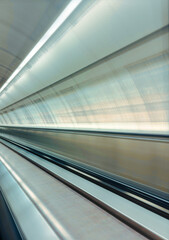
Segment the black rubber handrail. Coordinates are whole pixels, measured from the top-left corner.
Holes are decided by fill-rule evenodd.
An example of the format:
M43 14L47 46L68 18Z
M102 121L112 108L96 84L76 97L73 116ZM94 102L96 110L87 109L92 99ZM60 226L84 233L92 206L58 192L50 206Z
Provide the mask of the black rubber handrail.
M84 166L62 159L58 158L54 156L39 150L35 149L5 138L1 136L1 138L10 143L20 148L24 149L24 150L40 157L57 165L82 177L119 195L125 198L158 214L168 219L169 219L169 198L167 193L165 198L161 197L158 195L154 194L150 191L148 191L149 187L142 186L138 186L135 182L130 181L130 183L116 179L110 175L106 174L100 170L94 169L92 167Z
M150 138L153 140L158 140L156 141L163 139L169 141L169 134L150 133L128 132L123 132L106 130L102 130L84 129L71 129L47 128L29 127L21 126L23 127L7 126L0 126L0 129L5 129L22 130L40 131L49 132L55 132L72 133L87 134L102 135L106 135L112 137L116 137L125 138L129 137L130 138Z

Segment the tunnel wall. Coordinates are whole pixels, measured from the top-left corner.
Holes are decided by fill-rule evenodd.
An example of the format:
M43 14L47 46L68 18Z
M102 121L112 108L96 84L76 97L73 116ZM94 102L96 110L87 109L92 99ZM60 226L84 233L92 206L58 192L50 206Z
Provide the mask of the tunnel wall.
M20 101L5 108L0 111L0 125L54 128L62 128L107 130L116 131L152 133L169 134L169 80L169 52L168 48L169 32L169 27L167 26L133 43L126 47L67 77L38 92L27 97ZM31 82L32 88L35 82Z

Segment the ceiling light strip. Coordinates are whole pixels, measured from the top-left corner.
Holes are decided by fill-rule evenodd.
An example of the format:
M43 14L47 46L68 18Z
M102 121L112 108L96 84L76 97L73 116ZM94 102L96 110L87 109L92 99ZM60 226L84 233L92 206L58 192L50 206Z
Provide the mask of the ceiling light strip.
M0 93L7 87L16 76L23 68L32 58L40 49L54 33L64 22L78 6L82 0L72 0L63 11L55 21L52 25L43 36L39 41L29 53L26 57L21 63L18 67L12 74L4 84L0 90Z

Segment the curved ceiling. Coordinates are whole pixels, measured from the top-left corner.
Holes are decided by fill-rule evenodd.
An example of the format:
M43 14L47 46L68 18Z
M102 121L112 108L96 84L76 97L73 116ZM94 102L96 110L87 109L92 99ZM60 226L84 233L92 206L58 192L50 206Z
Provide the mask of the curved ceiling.
M47 30L69 2L69 0L31 0L1 0L0 3L0 88L12 73L19 65L34 46Z

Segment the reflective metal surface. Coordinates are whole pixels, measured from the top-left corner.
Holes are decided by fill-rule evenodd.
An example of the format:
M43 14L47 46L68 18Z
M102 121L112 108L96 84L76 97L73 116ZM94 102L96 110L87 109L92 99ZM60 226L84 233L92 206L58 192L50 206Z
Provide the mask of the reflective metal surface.
M0 158L0 186L3 193L14 217L15 221L16 221L21 233L21 236L25 239L31 240L44 239L59 240L59 239L51 228L41 215L32 202L19 185L23 183L21 178L18 184L8 170L10 170L10 166L6 164L5 163L1 153ZM1 149L3 153L2 147L1 145Z
M64 184L25 159L12 151L8 148L1 144L0 145L1 153L0 157L1 169L0 175L1 179L0 184L15 216L19 223L21 228L27 239L33 240L36 239L63 239L67 240L76 239L88 240L89 239L96 240L123 239L127 240L134 239L147 239L120 221L110 214Z
M11 239L12 240L23 240L23 239L20 234L13 218L10 212L7 204L6 203L4 198L2 194L1 187L0 188L0 224L0 239L3 240Z
M110 135L102 134L93 134L82 132L73 132L59 131L47 129L43 130L18 128L0 128L0 136L3 136L27 146L31 146L34 148L38 147L44 151L48 151L56 156L69 159L69 160L85 164L100 169L109 173L124 177L160 190L169 193L169 178L168 174L169 170L169 142L167 137L164 141L158 139L154 140L151 138L142 137L138 138L134 137L127 138L127 135L118 137L114 134Z
M169 190L169 50L169 35L168 0L98 0L88 1L83 1L78 8L24 67L0 95L0 136L4 137L45 152L59 158L86 166L102 171L103 173L121 177L149 187L168 196ZM131 229L120 223L108 213L97 207L92 203L65 186L55 179L16 155L8 154L7 148L0 146L6 157L1 157L0 182L8 202L26 238L31 239L46 239L50 238L73 239L104 239L106 234L107 239L123 239L139 239ZM14 41L19 46L8 49L5 45L5 55L11 49L16 50L16 56L6 57L1 54L0 60L4 61L5 70L1 74L8 76L7 68L14 70L25 54L20 42ZM64 0L60 6L58 14L65 4L70 1ZM34 39L39 35L28 29ZM41 15L49 4L45 4L41 9ZM14 31L11 36L19 37L19 32ZM13 57L19 59L11 66ZM31 231L31 224L34 224L35 219L35 230ZM20 29L24 30L24 22L20 24ZM34 219L32 223L28 221L29 217ZM0 24L0 28L4 28L5 24ZM23 199L21 206L19 199ZM134 134L140 134L137 138ZM1 63L0 68L4 68ZM40 218L39 224L36 222Z
M145 235L151 239L168 239L169 237L168 224L168 220L144 208L104 188L99 186L94 183L83 178L61 167L57 166L49 161L44 159L44 156L40 157L32 153L28 152L23 149L13 145L5 142L10 147L24 156L43 169L45 169L50 173L55 176L60 180L65 183L72 188L83 194L85 196L93 201L98 205L106 209L110 212L115 216L123 220L132 227Z

